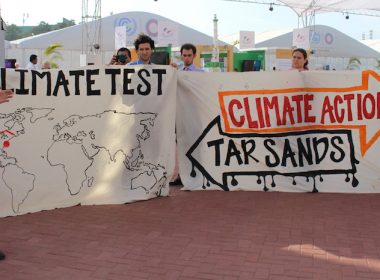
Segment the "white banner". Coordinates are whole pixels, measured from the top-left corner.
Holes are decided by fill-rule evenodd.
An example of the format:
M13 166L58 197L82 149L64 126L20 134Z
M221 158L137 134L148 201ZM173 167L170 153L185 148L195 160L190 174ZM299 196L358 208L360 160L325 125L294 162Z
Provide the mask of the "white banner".
M174 22L170 21L160 21L162 20L158 21L158 40L157 44L160 46L166 46L170 45L177 46L178 44L178 24Z
M255 32L251 31L240 31L239 36L239 42L240 49L247 49L254 48L255 46Z
M15 96L9 103L1 104L0 125L1 129L0 168L0 217L81 204L107 204L124 203L168 195L168 183L174 168L175 132L176 74L172 67L154 66L127 68L117 67L85 68L66 70L37 71L1 69L1 88L14 88Z
M236 76L229 73L178 73L179 77L177 104L177 134L180 158L180 174L186 190L212 189L240 190L291 191L360 193L380 192L380 166L379 162L380 146L380 75L373 71L355 72L342 72L282 71L280 72L240 73Z
M127 44L127 28L124 24L123 26L116 26L115 29L115 50L117 50L123 47L127 47L126 42Z
M293 42L292 46L299 48L304 48L302 49L309 50L310 48L310 30L307 26L306 28L294 29L293 32Z

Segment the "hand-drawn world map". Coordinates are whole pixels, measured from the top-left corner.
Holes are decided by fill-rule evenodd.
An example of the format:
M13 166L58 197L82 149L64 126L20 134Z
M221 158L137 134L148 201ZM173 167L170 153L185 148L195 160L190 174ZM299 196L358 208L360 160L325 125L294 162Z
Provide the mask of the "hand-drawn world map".
M159 196L167 179L165 167L156 163L147 162L144 157L143 142L150 138L157 114L153 113L126 113L110 110L91 115L71 115L60 121L54 117L54 108L33 108L20 108L12 113L0 114L0 172L0 188L6 188L11 197L13 213L18 213L23 204L33 192L37 191L36 180L45 174L39 174L33 164L40 164L41 160L45 162L47 168L44 172L64 174L56 178L64 178L59 184L66 189L70 196L77 196L83 188L93 187L97 180L103 180L99 176L103 176L102 172L95 170L94 166L108 168L117 164L123 166L128 173L129 182L125 182L129 191L141 189L149 195ZM30 137L30 134L37 134L41 131L51 131L51 135L41 134L41 137L51 137L51 141L30 141L39 137ZM24 155L18 153L17 145L27 145L30 155ZM110 131L105 129L115 122L124 124ZM44 147L40 145L50 142L50 145ZM140 182L151 182L148 186ZM40 154L39 158L35 156L36 152ZM50 124L51 130L45 127Z

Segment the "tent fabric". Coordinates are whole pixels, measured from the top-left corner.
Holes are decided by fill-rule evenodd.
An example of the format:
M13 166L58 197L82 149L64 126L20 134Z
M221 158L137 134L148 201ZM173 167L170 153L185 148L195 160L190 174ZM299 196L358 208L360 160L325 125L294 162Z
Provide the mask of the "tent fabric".
M310 27L311 37L310 43L315 56L322 57L350 57L373 58L378 58L380 54L373 48L364 43L354 39L347 35L331 27L322 25L317 25ZM293 43L293 29L283 29L274 31L259 33L255 34L255 48L291 48ZM239 35L238 33L225 38L224 38L225 41L232 42L239 39Z
M295 0L277 0L294 10L299 16L306 13L317 12L341 12L355 10L367 10L380 11L380 1L366 0L344 0L346 1L338 0L307 0L303 1Z
M316 25L311 27L310 28L311 37L310 40L310 46L316 56L329 57L350 57L373 58L379 57L379 53L373 49L343 33L331 27L320 25ZM269 39L268 38L266 33L266 40L261 40L259 35L256 41L256 48L288 48L292 47L293 37L293 33L291 29L290 31Z
M197 45L213 45L213 37L210 36L166 18L155 14L144 12L126 12L109 16L102 18L102 42L101 51L115 51L115 26L127 25L127 33L133 40L137 37L139 33L144 33L149 35L157 44L157 22L162 21L167 21L178 24L178 44L179 46L185 43L191 42ZM65 50L82 50L82 23L74 26L59 30L17 40L12 42L17 48L28 49L44 49L52 43L60 43ZM95 30L96 22L90 22L88 30ZM220 41L221 45L225 43Z
M370 39L366 40L361 40L360 42L373 49L380 53L380 39Z

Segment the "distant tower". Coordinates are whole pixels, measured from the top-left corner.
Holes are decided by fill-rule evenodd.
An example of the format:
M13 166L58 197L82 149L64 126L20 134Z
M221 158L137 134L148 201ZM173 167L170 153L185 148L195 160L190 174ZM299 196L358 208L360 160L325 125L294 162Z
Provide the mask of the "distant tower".
M373 38L373 30L369 30L369 39L372 40Z
M23 23L23 26L25 26L26 19L29 18L29 14L27 13L23 13L23 21L22 19Z
M216 14L214 15L213 24L214 29L213 42L212 60L212 62L219 62L219 57L218 40L218 20Z
M96 55L100 56L101 50L103 45L102 42L102 33L101 10L101 0L95 0L91 1L87 0L82 0L82 55L86 55L90 56L92 55Z
M364 31L362 34L362 40L365 40L366 39L366 35Z

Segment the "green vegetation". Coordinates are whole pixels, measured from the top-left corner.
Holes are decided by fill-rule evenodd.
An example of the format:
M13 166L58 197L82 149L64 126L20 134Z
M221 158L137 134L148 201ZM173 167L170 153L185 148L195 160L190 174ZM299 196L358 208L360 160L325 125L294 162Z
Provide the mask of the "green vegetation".
M52 69L56 69L60 67L59 66L57 63L57 60L63 60L63 58L61 54L58 49L62 48L63 47L62 45L58 43L54 43L49 46L44 50L44 54L48 59L50 63Z
M360 70L361 66L361 62L359 58L355 57L351 57L349 60L348 64L346 68L348 70Z
M15 24L11 24L6 27L5 38L6 40L11 41L27 37L44 33L55 30L57 30L75 25L75 24L74 20L70 20L63 18L62 22L56 23L58 24L51 25L43 21L42 20L38 26L16 26Z

